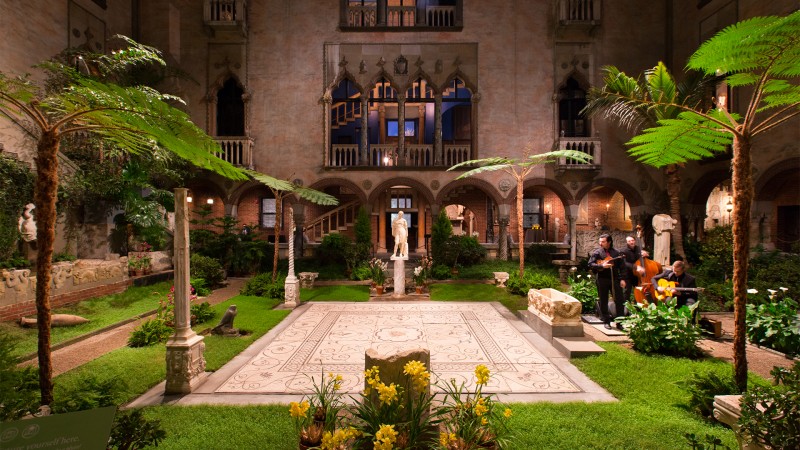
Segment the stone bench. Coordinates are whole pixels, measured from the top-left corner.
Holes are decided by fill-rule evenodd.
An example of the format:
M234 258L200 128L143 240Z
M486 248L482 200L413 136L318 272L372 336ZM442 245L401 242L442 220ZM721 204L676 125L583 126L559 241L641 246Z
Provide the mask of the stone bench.
M507 272L493 272L496 287L506 287L505 284L509 278L509 273Z
M319 272L299 272L299 277L301 288L314 288L314 282L319 275Z

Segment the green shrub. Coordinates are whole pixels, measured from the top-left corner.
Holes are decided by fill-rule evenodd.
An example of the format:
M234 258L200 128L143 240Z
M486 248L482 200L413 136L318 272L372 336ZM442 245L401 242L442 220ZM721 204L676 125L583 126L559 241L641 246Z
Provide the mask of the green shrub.
M191 277L204 279L211 288L221 285L224 279L224 274L222 266L216 259L198 254L193 254L190 259L190 273Z
M791 369L776 367L770 372L775 382L776 386L754 386L745 392L741 400L741 417L739 421L740 431L745 439L773 449L800 449L800 381L800 362L795 362Z
M511 272L507 284L507 291L512 294L527 296L529 289L542 289L547 288L560 289L561 285L560 280L556 277L550 274L526 270L522 279L517 272Z
M709 371L704 373L693 372L689 379L676 383L683 389L689 393L690 397L688 403L688 408L708 420L713 420L713 404L715 395L731 395L741 393L738 389L731 372L721 378L717 373Z
M582 308L582 312L585 314L590 314L594 312L595 308L595 304L598 299L598 293L596 283L591 274L572 274L569 279L570 290L566 293L581 302Z
M748 287L756 289L762 292L767 292L768 289L776 289L779 287L784 287L788 290L784 294L794 298L800 298L800 255L794 254L786 254L775 251L773 252L761 252L754 255L750 261L748 271Z
M5 155L0 155L0 262L9 259L16 250L16 244L19 237L18 220L23 211L25 205L33 201L34 176L27 165Z
M634 349L643 353L650 354L654 353L675 356L695 357L702 354L696 344L701 335L700 328L694 324L693 313L699 303L686 307L676 308L677 301L673 299L666 303L652 304L644 307L637 304L629 303L628 308L631 313L628 317L617 319L628 331L629 338L632 340Z
M444 264L452 267L452 264L445 263L445 244L452 234L452 224L449 219L444 208L442 208L432 226L431 231L431 254L434 264Z
M126 384L122 381L112 378L101 379L95 375L91 374L82 377L78 382L74 384L76 388L67 392L60 398L56 398L51 406L54 413L64 413L80 411L117 405L117 399L121 397L126 388Z
M731 226L720 226L708 230L701 244L700 259L700 264L694 269L696 274L711 281L720 281L728 279L732 276L733 264L732 247L733 249L733 238Z
M431 277L435 279L440 280L449 279L451 276L451 268L447 266L442 264L438 264L433 266L431 270Z
M9 258L0 262L0 269L25 269L31 267L31 262L23 256L18 254L14 254Z
M206 280L202 278L190 278L190 284L193 289L194 287L194 294L200 297L207 297L212 291L208 286Z
M66 252L61 252L59 253L54 253L51 259L51 262L55 263L56 262L71 262L76 260L77 258L76 256Z
M703 301L700 308L705 311L732 311L733 307L733 295L732 282L730 281L711 283L707 283L702 279L698 279L698 285L705 286L702 296Z
M4 332L0 332L0 422L16 420L37 411L39 404L39 396L38 373L35 367L19 367L20 360L14 353L16 339Z
M330 263L345 264L346 262L345 256L353 245L351 239L339 233L330 233L324 237L316 252L317 258L323 263Z
M755 344L768 347L792 356L800 351L800 319L798 319L798 303L789 298L783 298L756 306L752 304L747 305L746 331L748 339Z
M159 319L152 319L144 322L132 332L128 340L128 346L135 348L140 347L145 347L166 341L172 334L174 330L166 324L165 320Z
M229 259L230 263L228 268L231 273L237 275L249 275L257 273L267 272L272 270L274 251L274 245L264 240L251 240L238 242L233 245L233 250Z
M552 254L557 252L557 248L555 245L546 243L534 243L525 249L525 264L537 267L550 267L552 264Z
M162 440L166 438L166 432L161 426L161 422L156 419L147 419L143 414L142 409L129 409L127 410L117 411L114 421L114 425L111 431L108 448L122 450L144 448L153 446L157 447Z
M460 236L458 238L460 251L458 261L459 265L467 267L480 263L486 256L487 252L485 248L480 244L476 238L468 236Z
M256 296L268 298L283 299L285 294L285 275L279 273L279 274L274 284L272 281L271 274L267 273L263 273L252 278L245 284L240 293L243 295L252 296Z
M198 324L206 322L214 318L215 314L209 302L204 302L197 304L191 304L190 308L191 324Z
M372 269L367 265L360 265L355 268L351 274L351 279L361 281L371 279L372 275Z

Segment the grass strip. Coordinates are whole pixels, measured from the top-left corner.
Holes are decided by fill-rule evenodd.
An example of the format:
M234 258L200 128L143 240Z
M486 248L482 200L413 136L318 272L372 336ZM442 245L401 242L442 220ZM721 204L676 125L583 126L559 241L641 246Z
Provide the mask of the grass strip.
M116 401L121 404L129 402L163 380L166 374L165 359L167 348L163 344L144 348L121 348L108 353L86 364L65 373L55 378L55 396L74 389L88 376L94 375L101 379L112 378L119 379L127 385L127 389ZM206 345L205 352L207 370L212 371L219 368L250 345L254 341L263 335L289 314L290 310L271 310L281 301L259 297L237 296L213 307L216 313L215 318L203 324L198 324L192 328L199 332L214 325L228 307L233 304L237 305L237 315L233 325L237 328L247 330L252 334L238 338L225 338L218 336L206 336L204 340Z
M369 287L362 285L341 285L337 286L319 286L312 289L304 288L300 288L300 295L301 301L343 301L364 302L369 300Z
M147 286L129 288L124 292L85 300L73 305L58 308L53 310L53 314L69 314L76 315L89 319L89 323L68 327L52 327L51 332L52 346L93 332L158 308L159 301L165 298L172 285L172 281L166 281ZM22 328L15 322L0 322L0 331L4 331L13 337L16 342L15 351L16 355L26 355L37 351L37 328Z
M437 284L435 283L430 286L430 296L432 301L478 301L487 302L496 301L501 303L511 311L528 309L528 302L526 297L510 294L503 288L499 288L490 284Z

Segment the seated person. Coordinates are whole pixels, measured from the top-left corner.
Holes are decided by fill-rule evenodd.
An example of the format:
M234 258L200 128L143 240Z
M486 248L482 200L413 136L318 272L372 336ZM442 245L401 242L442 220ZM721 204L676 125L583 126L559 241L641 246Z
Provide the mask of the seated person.
M659 295L663 295L666 289L658 285L658 280L663 279L675 283L675 288L689 288L693 290L679 290L675 291L673 296L677 299L677 307L685 306L691 306L697 302L696 278L685 272L685 263L679 260L674 262L671 268L667 268L664 272L653 277L651 280L653 287L658 291Z

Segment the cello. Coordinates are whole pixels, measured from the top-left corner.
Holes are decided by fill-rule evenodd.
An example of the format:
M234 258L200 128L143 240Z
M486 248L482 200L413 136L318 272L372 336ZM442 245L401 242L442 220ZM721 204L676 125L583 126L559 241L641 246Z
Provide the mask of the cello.
M656 298L654 295L655 290L650 280L655 276L661 273L663 269L661 264L655 261L645 257L640 253L640 258L634 265L635 274L639 280L638 285L633 291L634 297L637 303L644 305L648 305L648 294L650 294L650 298ZM637 244L640 248L640 252L643 248L642 237L642 226L637 224L636 228ZM639 272L639 267L644 268L644 275Z

